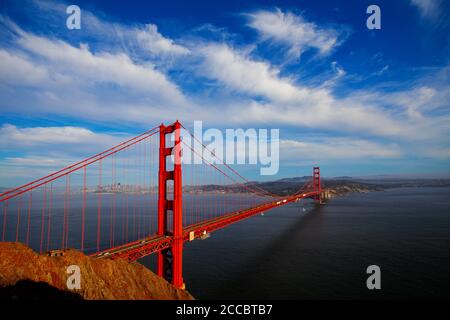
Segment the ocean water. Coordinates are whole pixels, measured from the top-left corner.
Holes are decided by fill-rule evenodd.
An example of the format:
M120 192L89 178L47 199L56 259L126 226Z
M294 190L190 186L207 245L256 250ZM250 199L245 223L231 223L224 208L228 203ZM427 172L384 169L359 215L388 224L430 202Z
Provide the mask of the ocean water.
M363 194L355 194L333 199L326 205L316 206L309 202L298 203L275 209L260 216L256 216L213 233L210 238L187 243L184 248L184 278L187 288L197 299L409 299L418 298L431 299L450 298L450 188L401 188ZM381 290L368 290L366 286L366 268L370 265L378 265L381 270ZM154 257L150 256L139 261L154 269Z

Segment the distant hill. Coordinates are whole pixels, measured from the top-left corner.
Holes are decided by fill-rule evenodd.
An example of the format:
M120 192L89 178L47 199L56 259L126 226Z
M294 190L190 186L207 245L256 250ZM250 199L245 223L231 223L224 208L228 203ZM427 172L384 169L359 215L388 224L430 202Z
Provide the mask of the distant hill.
M322 184L324 188L330 189L331 193L335 195L341 195L353 192L362 192L377 191L397 187L450 187L450 179L400 179L396 178L386 179L377 179L373 178L369 179L355 178L347 176L342 177L322 178ZM305 183L311 179L310 175L300 177L284 178L272 181L264 182L257 182L255 181L244 184L222 185L213 185L215 184L196 186L185 186L184 191L188 193L247 193L256 186L273 194L278 195L289 195L298 191Z

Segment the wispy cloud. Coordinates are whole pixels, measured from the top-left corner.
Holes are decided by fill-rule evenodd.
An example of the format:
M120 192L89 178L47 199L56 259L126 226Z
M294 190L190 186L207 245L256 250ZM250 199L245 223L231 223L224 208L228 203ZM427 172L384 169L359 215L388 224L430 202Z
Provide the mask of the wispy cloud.
M44 110L52 113L76 115L80 113L87 117L100 116L106 120L121 119L137 122L165 119L172 113L187 121L194 120L197 114L205 114L212 102L187 97L181 88L150 63L139 64L123 53L92 52L86 44L76 47L60 40L54 40L26 32L17 27L16 43L20 51L1 49L0 54L4 59L0 74L0 81L17 87L31 85L40 90L29 97L30 101L41 102ZM234 92L246 95L239 105L247 110L245 121L249 123L271 122L275 125L285 124L313 128L331 129L347 132L362 132L379 136L408 137L414 132L415 123L411 122L411 107L404 113L398 112L394 113L367 99L362 99L356 94L338 98L332 93L333 87L313 87L299 84L295 79L281 76L281 71L268 61L251 57L249 52L234 48L227 44L206 42L190 48L191 54L198 57L203 76L217 81ZM214 101L217 105L230 107L220 109L223 116L209 111L206 118L221 122L225 121L229 123L243 121L232 115L238 112L231 97L231 104L226 101ZM345 70L333 61L332 66L337 76L342 76ZM26 112L31 110L26 106Z
M386 145L367 140L344 137L327 137L323 138L306 138L302 140L282 140L280 143L281 155L288 160L293 159L313 160L319 162L337 160L362 159L368 160L379 159L387 159L398 158L402 156L399 146L395 144Z
M142 48L147 49L150 53L158 55L163 54L182 55L187 54L190 52L187 48L180 45L174 43L174 41L163 36L158 32L156 25L152 24L148 24L142 29L135 29L130 32L135 33L137 39L142 47Z
M309 93L307 90L298 88L288 79L279 77L280 71L265 61L257 61L252 59L242 51L238 51L225 44L219 44L213 43L200 47L199 50L203 58L203 74L208 77L216 79L233 89L251 94L263 96L276 101L286 102L305 98Z
M367 133L383 136L409 136L413 130L401 119L396 119L393 115L382 108L378 108L375 104L362 101L356 96L350 96L343 98L336 98L330 89L319 87L313 88L296 84L292 79L280 77L280 72L266 61L256 61L243 52L224 44L210 44L199 49L204 56L203 68L204 75L219 81L234 91L263 97L267 100L263 102L254 100L246 108L246 121L270 122L295 126L305 126L313 128L324 128L354 132L362 130ZM334 69L342 74L343 69L336 64Z
M308 159L394 159L419 154L440 158L448 156L448 141L450 114L449 104L450 92L448 68L437 68L426 77L400 83L387 83L388 90L366 87L338 93L338 85L350 77L352 67L333 54L345 38L339 29L325 26L309 21L302 15L279 9L256 11L246 15L249 26L257 31L260 37L257 43L235 41L223 28L214 28L215 37L206 37L204 33L184 31L180 37L169 38L151 21L145 24L122 24L83 9L83 32L71 38L61 31L36 32L14 23L4 16L0 20L4 37L0 40L0 111L6 114L53 117L60 116L96 123L112 122L142 127L176 118L183 121L204 120L209 124L222 127L249 126L281 127L291 131L305 130L314 134L323 133L323 139L295 139L286 137L283 143L283 153L295 152L296 157L304 153ZM29 148L30 153L4 157L4 165L41 163L51 165L51 159L64 159L116 143L118 137L71 125L59 127L38 126L25 128L13 123L0 126L0 146L22 152ZM328 71L314 74L319 81L305 82L297 73L309 67L297 59L308 51L319 56L319 63ZM262 41L287 49L286 64L280 64L258 50ZM36 1L43 16L64 15L63 4ZM378 71L368 76L394 73L384 59L377 64ZM69 143L74 154L57 154L58 148ZM297 65L291 70L293 57ZM423 7L426 12L436 10ZM53 156L45 157L47 151ZM49 145L49 149L38 146Z
M11 91L11 95L6 100L10 103L17 103L15 112L27 112L61 114L90 118L100 117L107 121L120 119L137 121L147 114L149 119L156 118L167 108L182 109L188 106L189 102L180 88L151 62L138 63L125 53L93 52L86 43L77 47L64 41L35 35L25 31L13 23L2 18L10 30L14 46L0 49L0 81L4 86L1 90L5 98ZM5 112L12 111L8 105L1 104ZM19 97L17 91L22 93Z
M170 101L183 102L183 95L178 89L176 85L170 82L164 74L158 71L151 65L139 65L133 62L129 57L124 54L110 54L105 52L96 54L92 53L87 45L83 45L78 48L61 41L55 41L23 32L17 40L18 45L24 49L45 59L52 72L56 72L69 78L73 81L87 81L92 84L99 83L110 83L141 92L149 92L153 94L155 99Z
M419 11L422 17L433 20L437 18L438 18L439 14L440 4L441 0L410 0L411 4L416 7Z
M10 124L3 124L0 128L0 148L1 152L0 161L0 180L4 187L6 182L11 186L26 182L31 179L40 177L82 159L90 156L115 145L129 138L129 135L100 133L83 127L66 126L54 127L20 127Z
M109 19L104 15L100 17L90 11L83 8L82 12L83 30L78 39L81 41L86 41L90 39L102 39L94 44L98 46L97 50L103 50L107 49L113 52L118 51L123 52L130 56L146 60L150 57L160 59L171 58L188 54L189 50L181 44L165 36L159 32L157 25L153 23L139 24L125 24ZM59 21L64 21L67 17L65 13L67 4L51 1L34 0L30 3L34 5L33 15L37 16L41 20L50 24ZM57 35L62 36L68 34L60 31L55 31Z
M10 124L5 124L0 127L0 145L3 149L3 150L13 146L16 150L21 148L40 147L44 145L81 144L92 144L96 147L101 147L112 146L125 138L113 135L95 133L91 130L81 127L64 126L60 127L32 127L18 128L17 126Z
M379 76L383 75L384 73L388 72L389 68L389 65L386 65L384 66L377 71L373 73L372 74L372 75Z
M291 12L284 12L278 8L272 11L262 10L247 14L249 20L248 25L254 29L257 30L263 40L271 41L288 47L288 51L289 55L298 58L306 51L310 49L316 49L321 54L329 54L339 43L339 32L330 28L322 28L312 22L308 22L302 15L297 15Z

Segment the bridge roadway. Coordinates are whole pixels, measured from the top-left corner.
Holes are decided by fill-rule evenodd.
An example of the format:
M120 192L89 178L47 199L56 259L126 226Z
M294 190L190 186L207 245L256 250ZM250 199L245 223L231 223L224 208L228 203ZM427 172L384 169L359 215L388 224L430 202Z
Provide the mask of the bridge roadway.
M252 208L234 212L200 222L189 226L183 229L183 241L191 241L204 236L211 232L219 229L257 214L274 208L282 206L300 199L313 197L318 195L317 191L285 197L277 198L277 200L271 201ZM92 254L91 257L98 258L111 258L113 259L122 258L133 261L143 257L168 248L172 246L173 237L170 235L156 235L148 237L103 251Z

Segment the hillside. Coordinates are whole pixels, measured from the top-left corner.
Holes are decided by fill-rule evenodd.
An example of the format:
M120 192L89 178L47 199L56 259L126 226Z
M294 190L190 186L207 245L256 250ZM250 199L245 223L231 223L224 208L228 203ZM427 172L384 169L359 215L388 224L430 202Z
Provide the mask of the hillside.
M159 277L139 263L133 263L123 260L111 260L107 259L95 260L75 250L64 251L63 255L52 257L45 255L39 255L28 247L20 243L5 242L0 244L0 299L119 299L123 300L136 299L165 300L189 300L193 298L188 292L174 288L171 284ZM69 265L79 265L81 272L81 290L68 290L66 284L68 276L66 270Z
M290 195L298 191L310 177L296 177L294 178L286 178L273 181L263 182L250 182L246 184L247 188L242 185L211 185L189 186L184 187L184 192L193 194L210 193L233 193L231 194L247 193L249 189L255 188L256 186L273 194L283 196ZM383 190L383 186L378 183L365 182L348 179L322 179L322 185L329 190L331 196L341 196L350 193L358 193Z
M344 176L333 178L322 178L322 187L328 190L331 197L338 196L343 196L352 193L362 193L374 191L379 191L391 188L408 187L450 187L450 179L400 179L396 178L386 179L364 178L366 179ZM312 178L308 176L299 177L285 178L272 181L262 182L253 181L245 184L218 185L208 184L210 185L183 186L183 192L192 194L213 193L227 193L231 194L248 193L249 189L253 189L256 187L276 195L284 196L292 194L298 191L301 186L306 182Z

